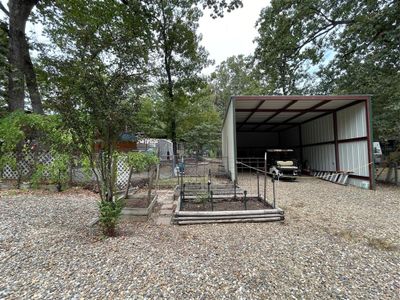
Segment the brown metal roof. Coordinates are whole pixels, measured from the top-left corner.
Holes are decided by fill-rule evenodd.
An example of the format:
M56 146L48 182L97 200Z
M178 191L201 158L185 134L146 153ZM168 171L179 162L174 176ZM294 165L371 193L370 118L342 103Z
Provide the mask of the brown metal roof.
M293 95L283 96L235 96L231 97L231 101L235 101L235 107L237 131L280 131L322 116L367 100L372 96L368 95L319 95L305 96Z

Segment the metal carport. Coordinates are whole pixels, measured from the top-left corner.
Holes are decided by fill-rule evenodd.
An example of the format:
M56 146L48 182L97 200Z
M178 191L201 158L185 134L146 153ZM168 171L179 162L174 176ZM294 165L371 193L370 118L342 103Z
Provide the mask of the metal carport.
M269 148L295 148L295 154L300 161L307 161L313 170L340 172L351 172L349 183L353 185L360 186L367 182L370 188L374 189L372 149L370 95L333 95L299 96L293 95L289 96L232 96L228 105L224 120L222 132L222 153L224 166L233 181L237 177L237 159L243 157L263 157L265 150Z

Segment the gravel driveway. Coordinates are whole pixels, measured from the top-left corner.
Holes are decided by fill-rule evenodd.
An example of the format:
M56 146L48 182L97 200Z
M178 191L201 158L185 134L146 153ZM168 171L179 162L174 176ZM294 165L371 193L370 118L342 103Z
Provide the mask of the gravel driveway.
M297 183L280 182L278 188L278 205L286 210L286 223L261 223L182 226L156 226L151 220L147 223L121 223L121 236L104 240L85 226L97 214L96 195L80 190L57 193L34 193L0 192L0 298L19 299L78 299L82 298L99 299L127 298L209 299L400 299L400 235L400 188L380 187L375 191L339 186L316 179L302 179Z

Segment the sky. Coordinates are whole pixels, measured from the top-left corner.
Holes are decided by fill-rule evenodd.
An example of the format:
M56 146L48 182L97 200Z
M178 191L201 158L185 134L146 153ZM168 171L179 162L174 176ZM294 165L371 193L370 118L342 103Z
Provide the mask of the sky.
M209 53L209 59L214 60L215 64L207 68L202 72L209 75L215 68L219 64L230 56L242 54L246 55L253 54L255 47L254 40L257 35L255 24L259 17L261 10L269 4L270 0L242 0L244 6L229 13L225 13L224 18L211 19L209 10L204 11L204 15L200 20L198 32L202 35L202 44ZM41 40L41 26L33 26L28 23L27 30L32 38ZM0 0L6 6L8 0ZM0 12L1 17L3 17L2 13Z
M257 35L255 24L258 19L262 8L266 7L270 1L266 0L242 0L243 7L226 14L223 18L214 19L210 17L209 11L205 11L203 16L200 21L199 28L199 33L202 34L202 44L209 53L209 58L215 61L215 65L211 66L204 70L205 75L211 73L217 65L232 55L237 55L241 54L248 55L253 53L255 48L253 41Z

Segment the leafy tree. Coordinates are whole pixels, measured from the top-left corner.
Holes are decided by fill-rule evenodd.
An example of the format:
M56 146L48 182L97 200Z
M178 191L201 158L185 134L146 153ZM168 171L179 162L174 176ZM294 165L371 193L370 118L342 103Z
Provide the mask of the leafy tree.
M72 143L71 134L67 131L63 130L61 120L57 115L44 116L37 114L27 114L20 111L16 111L0 119L0 171L6 165L11 167L18 173L18 186L23 178L22 169L19 163L27 153L34 153L34 161L32 167L33 171L27 177L28 180L34 174L37 180L45 178L43 173L39 177L40 169L36 154L43 150L51 152L55 162L54 166L49 166L47 170L52 174L55 174L55 170L57 166L61 166L61 160L56 158L66 157L71 155L74 147ZM66 165L62 168L66 169ZM41 168L42 172L45 169Z
M127 185L125 193L125 198L127 198L129 191L131 179L133 172L137 172L138 173L142 172L146 170L148 171L149 178L148 189L148 204L150 204L151 198L151 192L153 184L153 180L154 168L159 162L158 157L154 154L150 153L136 152L131 152L126 155L126 160L127 164L130 168Z
M188 142L185 144L189 151L190 150L195 151L197 155L201 155L202 152L206 150L211 150L215 151L218 147L220 143L220 126L214 123L204 123L204 122L196 125L188 131L183 135L183 139Z
M167 126L165 117L163 117L164 113L164 104L161 98L155 95L152 99L150 95L140 99L138 110L134 118L137 130L142 134L147 137L156 138L166 138Z
M0 109L5 106L6 106L7 92L6 88L7 88L7 75L8 65L7 56L8 50L7 52L8 43L7 24L0 21Z
M92 169L96 176L102 202L113 202L115 184L116 144L121 133L128 129L134 130L132 116L136 112L138 96L146 78L145 69L149 44L147 25L141 5L135 2L126 5L117 1L107 2L77 0L72 3L60 2L46 8L45 26L53 51L49 50L47 55L41 57L47 76L47 97L52 108L59 113L66 127L72 132L74 140L81 146L81 150L90 160ZM98 154L93 154L93 148L96 143L101 149Z
M317 89L320 93L345 94L353 93L358 94L371 94L372 98L374 122L374 137L381 140L392 139L400 139L400 123L399 119L400 111L400 88L398 83L400 82L400 73L394 68L383 68L376 64L376 60L370 57L362 61L356 58L348 59L345 66L335 61L330 64L319 72L322 81Z
M42 114L43 110L41 98L39 91L35 72L29 51L29 43L25 34L26 23L34 7L38 4L39 0L9 0L9 11L0 3L0 8L8 18L8 24L4 22L2 25L3 29L8 34L8 61L9 65L8 80L8 95L7 100L10 111L20 110L24 110L25 105L24 101L25 95L25 81L30 96L33 112Z
M297 12L293 7L298 3L281 0L271 1L271 6L266 7L262 12L260 18L257 23L259 35L256 40L257 46L255 53L255 57L260 78L266 83L268 93L279 94L283 95L301 93L308 78L309 74L307 70L309 63L317 64L322 58L319 46L306 48L303 46L304 40L304 35L308 24L302 21L303 14Z
M283 87L287 85L286 91L295 92L304 87L304 83L298 84L296 82L306 79L310 72L306 72L307 64L316 65L322 70L317 74L323 82L317 87L314 81L314 92L325 93L368 93L373 94L373 108L376 119L376 125L375 130L379 137L397 136L394 131L398 128L399 87L398 83L400 48L398 41L400 34L399 18L400 10L400 3L396 1L344 1L312 0L298 1L272 0L270 7L265 8L259 20L259 36L256 57L259 61L260 71L265 73L266 78L270 80L284 92ZM279 72L279 61L283 62L282 67L286 64L285 72ZM328 65L324 60L329 55L334 57Z
M262 94L265 89L262 82L258 78L254 65L254 58L251 56L246 56L240 55L230 57L221 63L211 75L211 83L213 87L216 99L215 100L216 106L222 117L224 116L226 104L232 95L255 95Z
M185 150L194 151L198 154L205 150L217 150L220 140L221 118L214 103L215 98L211 86L205 84L199 91L190 97L188 102L182 102L180 107L179 107L177 135L179 140L185 142Z
M161 0L154 3L152 8L153 12L152 28L155 34L154 40L156 41L157 58L156 62L160 88L165 100L168 104L165 106L167 109L166 113L168 117L168 136L172 139L174 156L177 154L177 111L178 101L184 99L187 94L194 93L201 79L198 75L207 63L207 54L204 49L199 44L200 39L196 33L199 19L202 14L200 10L196 5L198 1L188 0Z

